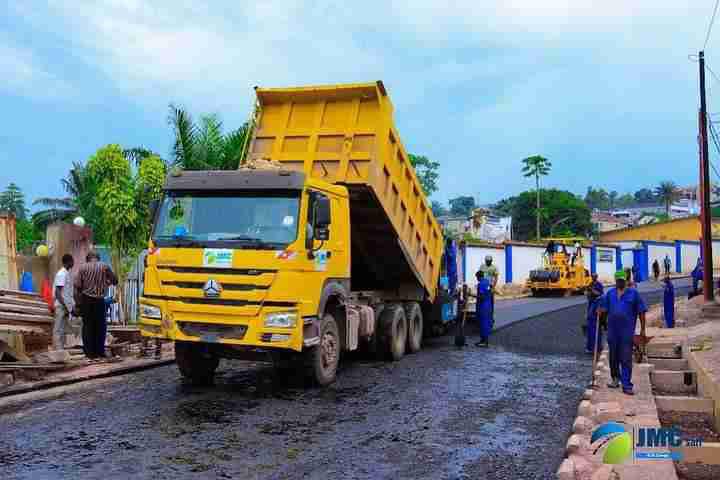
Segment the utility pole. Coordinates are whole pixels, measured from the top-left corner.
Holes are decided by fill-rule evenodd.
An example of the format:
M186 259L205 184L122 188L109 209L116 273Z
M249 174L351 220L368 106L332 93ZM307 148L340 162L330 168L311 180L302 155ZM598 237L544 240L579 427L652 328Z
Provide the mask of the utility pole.
M699 51L699 58L700 105L699 120L700 164L700 191L701 195L700 204L701 236L701 245L703 261L703 286L704 298L706 302L712 301L714 297L713 272L712 237L710 197L709 160L707 134L707 113L705 83L705 68L704 51Z

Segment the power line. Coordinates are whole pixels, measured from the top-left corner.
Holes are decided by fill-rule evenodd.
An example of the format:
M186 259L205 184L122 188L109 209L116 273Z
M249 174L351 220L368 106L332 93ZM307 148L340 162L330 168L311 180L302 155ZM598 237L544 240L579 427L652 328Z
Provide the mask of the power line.
M720 141L718 138L718 134L714 126L714 124L711 120L709 123L709 128L712 140L719 155L720 155ZM708 158L708 162L717 177L720 179L720 174L715 166L712 161Z
M720 5L720 0L716 0L713 12L708 28L703 46L702 50L706 50L705 49L709 40L714 23L716 16L718 8L719 3Z

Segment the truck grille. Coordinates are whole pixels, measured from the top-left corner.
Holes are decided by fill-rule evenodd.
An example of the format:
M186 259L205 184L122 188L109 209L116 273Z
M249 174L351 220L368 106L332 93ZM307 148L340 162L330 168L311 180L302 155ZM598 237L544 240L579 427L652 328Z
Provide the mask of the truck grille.
M247 326L243 325L228 325L188 322L178 322L177 324L182 333L187 336L198 337L210 337L214 336L222 338L233 339L239 340L243 339L247 330Z

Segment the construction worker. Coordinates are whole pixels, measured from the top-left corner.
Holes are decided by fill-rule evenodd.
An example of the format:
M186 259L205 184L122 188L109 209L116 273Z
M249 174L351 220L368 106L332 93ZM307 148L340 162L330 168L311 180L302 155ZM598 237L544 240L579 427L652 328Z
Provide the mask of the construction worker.
M485 276L485 272L481 269L476 272L477 285L476 296L476 309L475 314L480 330L480 341L475 344L479 347L489 347L489 337L492 330L492 290L490 282Z
M655 259L652 265L653 275L656 282L659 280L660 272L660 267L659 263L657 259Z
M65 346L66 328L69 324L70 316L75 310L72 292L73 290L71 274L74 264L73 256L69 254L63 254L62 259L63 266L56 274L54 280L54 307L53 346L54 350L64 350Z
M664 316L666 328L674 328L674 313L675 295L674 286L668 274L664 279L665 286L664 287Z
M633 396L632 371L632 365L633 341L638 315L641 322L641 334L644 338L646 322L645 314L647 310L645 303L636 289L627 286L625 272L619 270L615 275L616 287L610 289L601 299L598 306L598 315L607 311L609 359L612 379L607 386L611 388L617 388L622 384L623 393Z
M703 263L701 258L698 258L697 262L695 267L691 273L693 289L692 296L699 294L699 283L703 278Z
M479 270L483 272L486 279L490 282L491 290L491 294L490 298L491 304L491 321L494 326L494 304L496 287L498 280L498 273L497 269L493 264L493 257L490 255L486 255L485 260L485 264L480 266Z
M588 303L587 312L587 329L586 348L586 353L593 354L597 343L598 353L602 350L602 331L599 327L597 308L599 301L603 294L604 289L602 284L598 280L598 275L594 272L591 276L592 281L587 292Z

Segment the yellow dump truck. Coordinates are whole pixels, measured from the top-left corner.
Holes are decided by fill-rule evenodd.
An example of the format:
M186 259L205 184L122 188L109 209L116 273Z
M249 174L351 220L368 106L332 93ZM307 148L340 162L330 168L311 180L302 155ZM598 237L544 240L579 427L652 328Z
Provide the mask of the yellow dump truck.
M447 309L437 303L444 240L393 122L393 106L381 81L376 83L292 88L256 88L257 108L255 123L243 166L237 171L177 171L168 176L156 213L146 264L140 323L142 335L175 340L176 361L183 376L199 384L211 381L220 358L270 358L281 366L302 365L309 377L322 386L334 381L340 353L366 347L394 360L421 349L423 333ZM266 168L248 168L264 163Z

